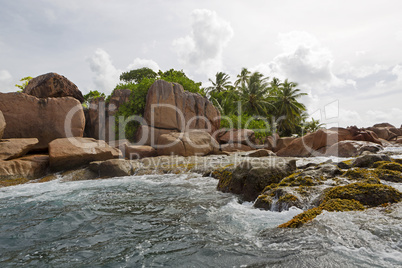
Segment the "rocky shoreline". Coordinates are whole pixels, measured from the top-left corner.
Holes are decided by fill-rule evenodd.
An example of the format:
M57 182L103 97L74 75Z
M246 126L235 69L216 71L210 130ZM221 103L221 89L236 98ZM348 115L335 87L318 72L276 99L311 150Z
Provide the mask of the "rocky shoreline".
M322 129L298 138L273 135L261 141L256 139L252 130L244 129L219 129L220 121L219 112L208 100L197 94L184 92L181 85L160 80L154 83L148 93L145 114L145 122L139 128L136 134L143 143L133 144L127 140L102 140L107 132L110 139L113 135L110 121L104 118L114 115L111 110L102 110L102 100L96 99L86 111L81 104L83 100L81 92L66 78L56 74L47 74L31 80L24 93L0 93L0 187L32 182L37 183L58 179L62 181L87 180L138 175L196 173L217 178L217 190L238 195L240 201L254 202L254 208L277 211L282 211L294 206L306 211L279 227L300 227L324 211L339 211L362 210L373 207L387 207L402 200L402 193L397 189L402 182L402 161L382 152L385 146L400 146L402 142L402 130L385 123L362 129L355 127ZM106 106L114 111L127 100L127 94L117 91ZM349 161L314 163L314 157L348 157Z

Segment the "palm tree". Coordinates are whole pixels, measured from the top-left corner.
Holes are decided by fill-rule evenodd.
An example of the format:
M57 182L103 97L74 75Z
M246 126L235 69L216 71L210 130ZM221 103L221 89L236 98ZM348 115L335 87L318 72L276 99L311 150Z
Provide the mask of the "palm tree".
M300 103L297 99L308 94L304 93L301 93L299 89L296 88L298 84L293 82L289 82L287 78L278 88L276 94L273 96L275 100L274 103L277 112L276 115L278 117L283 117L282 121L279 124L278 128L281 133L285 135L289 135L296 132L296 127L300 124L303 112L307 110L304 104Z
M242 68L241 73L238 75L237 76L238 79L235 81L234 86L237 87L240 85L242 85L249 79L250 75L251 72L246 69L248 68Z
M241 86L239 89L240 91L240 99L242 106L244 112L250 115L255 115L268 116L268 109L272 105L267 98L268 98L269 88L268 77L263 77L263 74L258 72L254 72Z
M231 86L231 82L227 80L230 78L229 75L223 72L217 72L215 76L215 81L214 81L210 79L209 80L212 84L213 86L206 88L209 90L217 91L218 93L228 89L229 86Z

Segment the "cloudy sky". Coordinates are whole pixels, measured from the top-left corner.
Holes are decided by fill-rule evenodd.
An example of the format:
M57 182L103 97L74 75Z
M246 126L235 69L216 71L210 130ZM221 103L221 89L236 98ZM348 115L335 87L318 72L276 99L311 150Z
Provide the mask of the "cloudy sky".
M301 90L309 94L303 100L312 116L328 124L341 126L356 125L362 127L386 121L399 127L402 123L402 2L397 0L378 1L366 0L309 1L301 0L202 1L182 0L157 1L135 0L34 0L0 0L0 92L9 92L17 90L14 86L24 76L36 76L49 72L56 72L65 76L76 84L84 94L95 89L109 94L118 82L121 72L146 66L156 70L183 69L191 78L208 86L208 78L212 78L216 72L223 71L235 78L243 66L271 77L287 78L298 83Z

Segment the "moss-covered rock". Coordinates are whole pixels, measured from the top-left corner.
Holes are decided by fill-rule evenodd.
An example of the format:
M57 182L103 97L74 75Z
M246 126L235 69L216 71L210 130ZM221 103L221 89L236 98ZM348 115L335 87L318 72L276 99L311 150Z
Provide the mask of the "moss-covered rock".
M214 176L219 176L218 190L225 192L229 192L240 195L246 201L254 201L263 190L267 186L280 181L285 177L291 174L296 169L295 160L289 161L282 158L270 157L268 162L246 160L239 164L235 169L232 174L224 173L224 171L220 171Z
M0 180L0 187L4 187L13 186L26 183L30 181L26 178L20 177L22 178L8 179L4 180Z
M337 198L335 199L331 199L321 204L320 207L324 210L331 211L329 212L336 211L347 211L364 210L365 208L359 201L346 199L341 199Z
M278 226L280 228L297 228L312 220L320 214L321 214L324 209L331 212L336 211L342 212L347 211L360 211L366 208L359 202L355 200L341 199L337 198L335 199L331 199L323 203L318 207L310 209L301 213L297 215L291 220L285 223Z
M363 183L357 182L359 183L348 184L350 185L332 187L325 193L324 198L324 202L328 201L331 199L337 199L335 198L354 200L358 201L364 205L372 206L376 206L380 205L384 203L394 203L398 202L402 200L402 193L390 186L379 184L375 184Z
M294 217L289 221L285 223L278 226L280 228L298 228L305 224L306 223L311 221L322 212L322 208L318 207L317 208L313 208L303 212L299 214Z
M353 159L349 159L351 160L340 161L342 162L337 163L337 166L342 169L347 169L351 168L353 163Z
M364 155L356 158L353 162L352 166L355 167L369 168L372 167L375 162L381 161L385 161L390 162L391 160L391 159L388 155L380 154L367 154L369 155Z
M272 206L273 200L272 196L264 194L262 194L258 196L254 204L254 207L266 210L270 210Z
M396 162L392 162L381 161L374 163L373 167L380 169L382 169L396 171L402 172L402 164Z
M345 172L344 172L342 176L349 178L349 179L361 181L367 183L376 184L380 184L380 181L377 172L374 170L359 168L352 168L354 169L349 169Z

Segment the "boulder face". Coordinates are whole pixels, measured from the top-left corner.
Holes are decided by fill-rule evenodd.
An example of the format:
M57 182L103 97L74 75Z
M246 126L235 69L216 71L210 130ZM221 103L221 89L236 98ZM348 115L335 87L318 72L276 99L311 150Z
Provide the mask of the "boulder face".
M79 101L71 97L54 98L40 99L36 97L22 93L0 93L0 109L3 113L5 119L7 123L4 133L3 138L7 139L12 138L37 138L40 142L32 149L43 150L48 148L48 143L55 139L69 137L82 137L85 125L85 118L82 106Z
M247 129L231 129L224 131L220 130L221 133L218 138L219 142L219 143L223 144L232 143L240 143L246 145L254 145L255 143L255 134L253 130Z
M220 128L220 113L207 98L197 94L185 91L180 84L167 82L162 80L157 80L150 88L147 94L145 111L144 116L145 122L143 123L156 129L162 129L180 132L188 132L192 130L204 130L211 135ZM137 138L142 139L142 137L137 136ZM151 140L146 138L143 140ZM152 146L154 144L146 144Z
M357 156L361 154L365 151L373 153L375 153L379 151L384 148L380 145L375 143L364 141L356 141L344 140L346 141L341 141L333 145L326 151L326 155L330 156L345 157L353 157Z
M3 136L3 135L6 125L5 119L2 112L0 110L0 140Z
M0 161L0 180L8 180L24 178L29 179L36 179L46 175L47 169L49 165L49 155L31 155L20 158L6 161Z
M39 142L38 139L34 138L29 138L27 139L6 139L0 140L0 160L8 160L16 158L23 156L27 153Z
M282 158L272 157L260 162L250 160L246 160L239 164L232 173L230 172L223 172L224 176L218 176L219 181L217 189L224 192L229 192L240 195L246 201L254 201L267 185L281 181L285 177L293 173L296 168L296 161L294 160L289 161Z
M90 138L63 138L61 139L57 139L49 143L49 148L50 166L51 170L56 171L66 170L76 168L88 164L93 161L102 161L119 157L121 154L120 150L110 146L104 141L97 140Z
M108 141L114 140L115 136L114 124L115 120L114 118L120 106L128 102L131 94L131 90L127 89L117 89L113 91L113 92L108 103L106 103L103 97L101 97L91 100L87 111L86 120L85 133L87 137Z
M118 110L120 106L128 102L131 94L131 90L129 89L115 89L112 94L109 101L108 106L108 112L109 116L114 115L115 115Z
M359 129L355 127L349 127L347 128L341 128L321 129L317 131L295 139L286 147L276 152L278 156L306 157L311 156L320 156L325 155L326 150L333 145L341 141L347 140L366 141L381 144L381 142L375 134L370 131Z
M197 156L202 156L216 152L219 150L219 145L215 139L208 133L203 131L193 131L189 132L175 133L164 134L159 137L158 144L156 147L157 155L167 155L192 156L199 155Z
M65 77L56 73L46 73L48 74L41 75L30 80L23 92L30 95L40 98L59 97L72 97L77 99L82 103L84 100L83 96L81 92L76 85L69 80Z
M157 151L153 147L144 145L134 145L124 144L124 149L121 151L124 151L125 157L131 160L132 159L139 159L149 157L153 157L157 156Z

